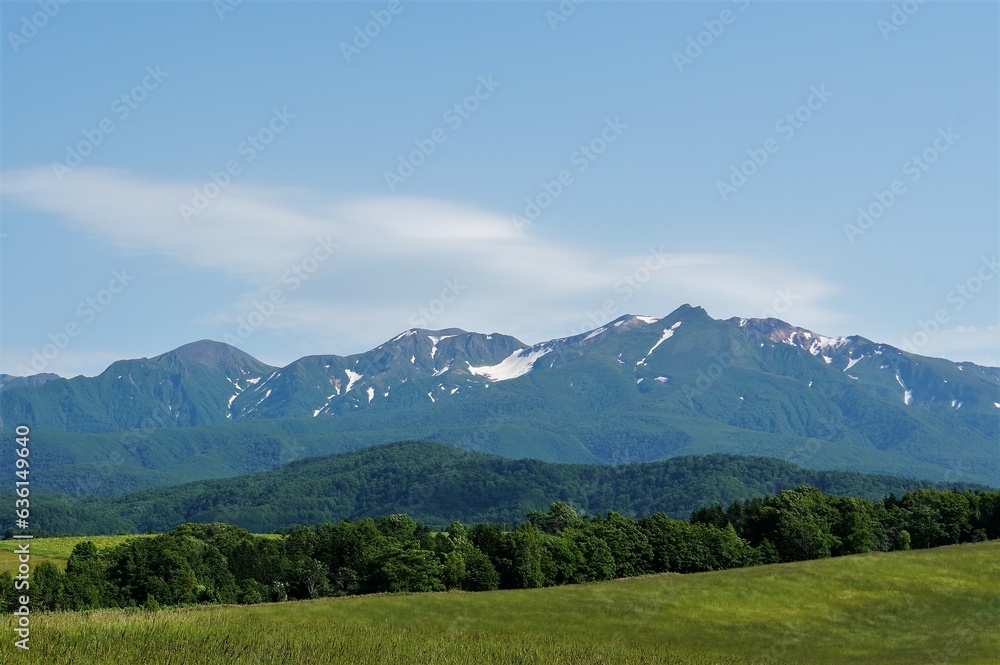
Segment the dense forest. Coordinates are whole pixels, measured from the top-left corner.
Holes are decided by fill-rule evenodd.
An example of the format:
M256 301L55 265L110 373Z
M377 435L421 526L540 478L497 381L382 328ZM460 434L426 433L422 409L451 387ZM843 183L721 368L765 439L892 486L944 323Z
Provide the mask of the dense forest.
M405 514L292 528L279 536L257 535L227 524L187 524L161 535L135 538L101 552L89 540L76 545L63 573L53 562L40 562L31 577L29 592L34 610L81 610L110 607L147 608L206 603L255 603L364 593L512 589L579 583L665 572L687 573L879 551L905 550L1000 538L1000 492L919 490L873 502L861 498L828 496L816 488L801 486L772 496L698 509L685 522L657 512L637 520L612 512L588 518L564 502L551 504L547 512L533 511L516 528L488 521L469 527L457 521L438 533ZM9 573L0 574L0 604L7 612L14 609L15 591Z
M164 532L185 523L223 522L262 534L293 524L313 524L401 513L443 530L453 521L520 523L531 510L545 510L552 501L563 501L588 516L613 511L633 518L660 512L685 520L695 509L715 503L729 503L773 494L802 485L815 486L827 494L855 496L877 501L890 494L925 488L947 490L984 488L846 471L813 471L779 459L721 454L678 457L660 461L613 466L558 464L529 459L514 460L465 451L440 443L408 441L370 447L357 451L301 460L262 473L141 491L123 496L38 496L36 527L49 533L96 534Z

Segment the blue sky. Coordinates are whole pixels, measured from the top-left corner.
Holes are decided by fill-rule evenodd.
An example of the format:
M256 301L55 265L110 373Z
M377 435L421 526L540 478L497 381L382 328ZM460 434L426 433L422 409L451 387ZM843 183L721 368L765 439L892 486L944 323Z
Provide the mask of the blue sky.
M229 341L268 363L283 364L307 354L363 352L411 326L507 332L530 343L587 330L624 313L664 315L686 302L703 305L715 318L775 316L828 335L859 334L925 354L1000 366L998 247L998 12L996 3L870 3L724 2L720 3L582 2L518 2L286 3L245 1L223 13L221 2L128 3L51 0L46 17L43 3L2 3L2 304L0 371L94 375L116 358L151 356L201 338Z

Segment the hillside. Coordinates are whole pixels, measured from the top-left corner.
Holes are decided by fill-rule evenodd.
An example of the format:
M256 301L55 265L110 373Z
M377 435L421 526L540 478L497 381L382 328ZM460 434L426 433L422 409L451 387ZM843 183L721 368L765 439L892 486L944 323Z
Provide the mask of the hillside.
M998 594L987 582L1000 576L1000 542L884 554L872 554L687 575L658 575L610 582L530 590L337 598L245 607L203 607L152 613L111 611L53 614L36 618L32 625L32 650L22 656L25 662L57 665L82 662L215 663L287 662L290 653L301 665L328 663L333 653L340 662L374 665L389 662L578 664L664 662L686 665L755 665L779 663L885 665L938 662L985 665L994 663L1000 650Z
M51 533L102 533L164 531L184 522L225 522L261 533L288 526L404 512L433 525L446 526L455 519L470 523L489 521L519 522L531 510L546 509L553 501L563 501L591 515L612 510L633 517L661 511L682 519L696 508L715 503L727 504L806 484L831 494L856 496L877 500L886 495L935 485L911 479L837 471L811 471L780 460L719 454L675 458L664 461L616 466L552 464L535 460L512 460L458 450L448 445L426 442L403 442L366 448L360 451L298 461L258 474L146 490L119 497L83 496L40 496L36 524Z

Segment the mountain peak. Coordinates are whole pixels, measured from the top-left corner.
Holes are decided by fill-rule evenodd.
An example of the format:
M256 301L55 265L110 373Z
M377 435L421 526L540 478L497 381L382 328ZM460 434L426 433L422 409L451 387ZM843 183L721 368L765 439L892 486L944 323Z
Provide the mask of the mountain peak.
M655 323L660 320L660 317L644 315L625 314L605 325L619 325L625 322L629 322L637 320L643 323L650 324Z
M660 320L665 323L670 324L680 321L689 322L707 322L714 321L705 309L700 306L695 306L685 303L661 319Z
M397 342L413 335L422 335L430 337L443 338L469 334L468 331L458 328L450 328L438 330L434 330L421 328L411 328L399 333L387 343Z
M26 386L38 386L50 381L64 378L52 373L41 373L37 374L24 376L17 376L5 374L0 374L0 390L7 387Z
M623 315L604 325L604 327L614 326L616 327L626 323L637 321L649 325L657 323L662 321L665 322L669 321L674 322L684 316L708 319L710 318L706 310L699 306L693 306L689 304L684 304L665 316L654 316L630 314Z
M226 343L205 339L186 344L166 353L154 357L149 360L156 362L173 360L202 365L210 365L214 366L247 363L263 365L260 361L241 350Z

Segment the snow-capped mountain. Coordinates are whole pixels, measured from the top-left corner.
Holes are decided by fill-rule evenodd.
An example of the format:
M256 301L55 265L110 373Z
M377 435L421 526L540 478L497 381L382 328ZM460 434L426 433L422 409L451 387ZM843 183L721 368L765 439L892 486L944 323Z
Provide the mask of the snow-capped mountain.
M77 432L111 432L127 429L277 423L276 427L365 434L366 440L428 438L512 456L527 454L555 461L626 462L713 451L784 456L806 449L813 464L937 477L951 472L1000 480L1000 369L919 356L860 337L831 338L773 319L712 319L703 309L684 305L665 317L626 315L586 333L530 345L508 335L448 330L408 329L368 352L349 356L323 355L304 357L284 367L271 367L228 345L204 340L153 358L117 361L96 378L6 381L0 389L0 416L6 429L23 422L36 428Z
M922 406L958 410L974 404L979 413L992 414L992 409L1000 409L1000 401L991 398L990 388L1000 386L1000 368L982 366L966 362L956 363L941 359L927 358L910 354L890 345L878 343L859 336L839 337L825 337L775 319L730 319L726 322L752 330L774 342L782 343L807 351L834 369L839 369L848 378L869 385L885 396L895 395L906 406Z
M409 329L366 353L353 356L309 356L276 370L246 391L236 388L228 417L237 420L276 417L324 417L372 407L410 406L457 399L489 389L491 385L524 377L537 368L552 367L583 355L617 335L653 325L657 320L653 317L627 315L595 330L568 338L561 338L530 346L508 335L467 332L460 329L433 330Z

